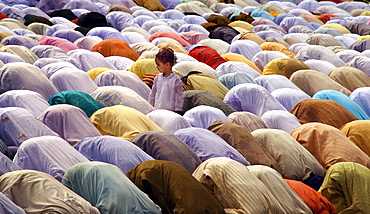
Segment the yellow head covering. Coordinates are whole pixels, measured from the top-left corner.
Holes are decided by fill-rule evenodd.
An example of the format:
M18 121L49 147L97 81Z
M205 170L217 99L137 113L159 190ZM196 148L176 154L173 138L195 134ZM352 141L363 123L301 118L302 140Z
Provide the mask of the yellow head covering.
M90 77L93 81L97 76L105 71L109 70L113 70L112 69L103 67L97 67L99 68L94 68L88 71L87 73Z
M155 59L141 59L136 61L135 61L129 69L129 71L133 72L134 73L141 79L146 75L151 74L158 73L159 71L156 66Z

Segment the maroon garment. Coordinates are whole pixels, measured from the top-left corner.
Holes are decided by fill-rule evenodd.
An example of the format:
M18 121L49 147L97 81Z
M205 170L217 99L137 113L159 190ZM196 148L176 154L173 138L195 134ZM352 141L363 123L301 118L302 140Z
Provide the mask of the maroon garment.
M221 64L227 61L221 57L221 55L215 50L206 46L202 46L200 47L194 48L194 49L190 51L188 55L191 56L200 62L202 62L208 65L214 69L215 69Z

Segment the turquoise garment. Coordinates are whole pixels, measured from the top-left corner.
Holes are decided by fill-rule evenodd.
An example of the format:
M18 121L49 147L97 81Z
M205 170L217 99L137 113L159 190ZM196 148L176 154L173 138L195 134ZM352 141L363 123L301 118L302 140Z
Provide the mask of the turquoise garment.
M63 184L78 194L91 203L94 207L98 208L101 214L144 214L160 214L161 210L153 201L127 178L119 168L113 165L101 162L97 162L87 162L75 165L66 172L62 180Z
M227 73L229 74L225 74L220 77L219 76L219 81L225 86L229 89L230 89L235 86L239 84L248 83L254 83L252 78L246 74L242 73Z
M77 107L83 110L89 118L95 111L96 111L104 107L97 101L88 94L80 91L61 91L52 96L48 101L50 105L63 104L69 104Z
M333 90L323 90L318 92L311 98L314 99L331 100L335 101L341 105L349 111L360 120L369 120L370 118L360 106L344 94L340 92Z
M253 18L257 18L261 17L269 19L271 21L275 20L274 19L274 17L266 11L260 8L257 8L253 10L249 15L253 17Z

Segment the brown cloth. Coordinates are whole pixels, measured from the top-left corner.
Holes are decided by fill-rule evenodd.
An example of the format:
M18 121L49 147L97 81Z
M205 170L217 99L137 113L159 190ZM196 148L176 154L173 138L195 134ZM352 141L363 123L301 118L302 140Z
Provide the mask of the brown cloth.
M327 170L336 163L343 162L353 162L361 164L369 168L370 166L370 160L369 156L365 153L345 136L340 130L328 125L320 123L308 123L300 126L295 129L290 135L294 138L312 154L324 168L326 170Z
M353 91L358 88L363 87L370 87L370 78L361 70L353 67L349 67L345 66L344 67L340 67L333 70L328 74L329 77L351 91Z
M175 135L173 133L162 131L146 131L140 133L133 138L132 142L152 157L157 160L165 160L174 162L179 164L185 168L189 173L193 173L193 171L197 168L201 161L195 152Z
M223 121L217 121L207 128L219 136L235 149L242 154L245 159L253 165L264 165L272 168L281 173L281 170L278 164L275 160L263 146L253 137L249 130L241 126L231 122Z
M26 19L28 20L24 22L24 25L27 26L33 23L41 23L46 24L50 26L53 26L54 24L44 17L38 16L34 17L32 17L28 19Z
M117 4L112 4L109 8L107 13L114 11L118 11L125 12L130 14L134 14L132 13L134 12L125 6Z
M139 58L139 54L134 51L127 43L120 40L112 39L107 39L100 42L93 47L92 51L101 53L104 57L115 56L119 56L128 58L134 61L135 61Z
M236 112L236 110L211 93L206 91L194 90L188 90L183 93L184 102L183 105L183 112L185 112L190 109L197 106L201 105L205 105L217 108L223 111L223 112L226 116L234 112Z
M259 45L260 45L265 42L265 40L261 38L261 37L256 34L252 32L248 32L241 34L239 38L239 40L246 39L246 40L250 40L255 42Z
M340 104L332 100L311 99L307 99L298 103L290 112L295 115L301 124L312 122L318 122L330 125L335 127L339 129L345 124L358 119L355 116Z
M267 127L264 121L258 116L252 113L248 112L235 112L228 115L228 119L230 119L230 121L241 126L245 128L251 132L257 129L260 129L267 128Z
M227 17L221 15L211 14L206 20L209 22L214 23L218 25L227 25L231 23L231 19L230 21Z
M157 0L132 0L139 6L140 6L144 7L149 10L152 11L164 11L167 9Z
M152 199L154 203L160 206L163 214L175 213L190 214L212 214L225 213L221 205L211 193L187 171L180 165L171 161L155 160L147 161L141 163L129 171L127 175L129 179Z

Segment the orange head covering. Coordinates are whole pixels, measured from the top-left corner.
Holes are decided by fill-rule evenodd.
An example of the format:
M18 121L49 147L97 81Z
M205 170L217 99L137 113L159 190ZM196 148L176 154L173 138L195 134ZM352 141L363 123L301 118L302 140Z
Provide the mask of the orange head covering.
M293 58L295 57L295 54L288 49L285 45L275 42L265 42L260 45L260 46L262 50L277 51L281 52L287 55L288 57Z
M139 54L134 51L126 42L120 40L112 39L108 39L102 41L94 46L92 50L93 52L97 52L101 53L104 57L115 56L120 56L128 58L134 61L135 61L139 58Z

